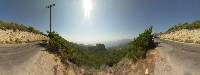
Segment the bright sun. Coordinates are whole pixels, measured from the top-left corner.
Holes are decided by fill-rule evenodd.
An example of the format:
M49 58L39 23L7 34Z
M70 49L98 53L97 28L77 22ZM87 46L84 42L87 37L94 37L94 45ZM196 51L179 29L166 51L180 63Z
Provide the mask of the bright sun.
M82 0L84 12L84 16L88 18L89 18L90 15L93 8L92 9L93 4L92 6L92 0Z

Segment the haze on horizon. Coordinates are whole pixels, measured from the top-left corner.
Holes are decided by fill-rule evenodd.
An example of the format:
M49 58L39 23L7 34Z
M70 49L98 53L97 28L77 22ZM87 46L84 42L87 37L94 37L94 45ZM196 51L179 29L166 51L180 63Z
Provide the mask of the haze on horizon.
M87 44L95 43L100 42L117 40L134 38L136 36L141 32L148 26L154 26L154 32L159 32L164 31L171 26L179 23L188 22L192 22L200 19L199 12L200 14L200 0L53 0L55 1L49 0L0 0L0 20L2 20L30 25L44 32L49 29L49 9L45 8L45 6L51 3L55 3L56 5L52 10L52 20L53 30L57 32L62 36L68 40L75 42Z

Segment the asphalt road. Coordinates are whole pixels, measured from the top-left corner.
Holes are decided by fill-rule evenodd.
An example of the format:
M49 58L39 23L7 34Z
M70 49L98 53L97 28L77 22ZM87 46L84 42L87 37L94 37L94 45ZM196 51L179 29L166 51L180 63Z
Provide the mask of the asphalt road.
M0 45L0 75L8 74L9 75L13 75L15 74L10 72L14 71L13 68L17 66L19 66L25 63L33 56L39 52L40 50L44 50L44 47L41 46L43 45L38 42L33 42L35 43L24 44L20 44L4 45Z
M161 42L160 43L158 47L156 48L160 53L162 57L167 58L168 61L171 65L176 73L176 75L200 75L200 45L194 44L179 43L170 41L162 40L158 40L158 39L156 40Z

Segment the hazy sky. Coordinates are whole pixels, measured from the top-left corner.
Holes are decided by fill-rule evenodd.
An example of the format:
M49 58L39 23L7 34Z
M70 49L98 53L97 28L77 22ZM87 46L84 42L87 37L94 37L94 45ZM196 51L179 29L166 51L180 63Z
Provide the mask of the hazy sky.
M56 3L56 7L52 8L52 21L53 29L64 37L68 40L77 42L88 43L101 41L123 39L132 38L144 30L144 28L151 25L154 27L154 31L157 32L164 31L171 26L178 23L187 22L191 22L200 19L200 0L54 0L53 4ZM48 0L0 0L0 20L11 21L31 25L36 28L44 32L49 29L49 9L45 8L46 5L50 3Z

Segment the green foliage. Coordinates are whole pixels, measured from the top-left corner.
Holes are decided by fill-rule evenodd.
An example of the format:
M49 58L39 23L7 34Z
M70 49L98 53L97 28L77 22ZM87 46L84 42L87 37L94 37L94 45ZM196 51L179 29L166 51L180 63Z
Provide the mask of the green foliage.
M147 51L156 47L156 46L153 39L152 31L152 27L145 29L145 31L143 33L139 34L139 36L131 42L130 42L128 46L128 50L127 57L133 59L133 60L137 60L137 59L145 57Z
M184 29L190 29L188 30L199 29L200 27L200 20L199 20L197 21L196 21L190 24L188 23L179 24L175 25L174 26L169 28L167 31L167 33L176 31Z
M48 46L50 51L58 54L61 58L63 63L65 64L67 60L68 60L80 66L96 68L97 69L101 67L102 66L112 66L117 63L123 58L126 56L127 56L132 59L136 60L145 56L147 50L151 49L155 47L155 44L153 38L152 31L152 27L151 27L147 29L142 33L138 35L140 36L126 46L119 47L106 49L104 44L96 44L96 46L84 45L83 45L72 43L68 41L61 37L58 33L54 32L48 34L49 38L50 38Z
M96 44L96 50L101 51L105 51L106 49L104 44Z
M58 54L62 57L60 58L65 59L62 61L68 60L72 60L74 56L75 52L76 48L75 50L76 47L74 47L73 43L71 43L66 40L60 36L56 32L52 32L48 34L49 38L50 38L48 47L51 52L59 53Z
M96 52L91 50L87 50L81 49L83 50L78 50L78 52L75 59L74 58L73 62L80 66L85 66L89 67L100 68L100 66L105 65L107 60L108 59L104 57L106 57L106 52Z
M116 64L123 58L126 56L128 50L124 48L125 49L119 50L109 50L108 53L108 58L107 56L108 59L106 64L110 66L112 66Z
M99 51L94 50L90 49L90 50L83 49L84 47L83 48L79 50L77 56L76 54L76 58L73 62L79 65L80 66L85 66L90 67L99 68L104 65L112 66L117 63L125 56L126 52L125 51L127 50L122 50L118 51L114 50L109 50L103 51L105 50Z
M32 27L30 25L29 27L22 24L12 23L14 22L9 23L3 22L5 21L0 21L0 29L4 30L9 29L14 31L14 32L18 30L21 31L34 32L32 33L42 34L45 35L41 32L40 32Z
M96 46L80 45L72 43L66 40L60 36L56 32L52 32L48 34L49 38L50 38L48 46L49 49L47 49L51 51L50 52L56 53L60 56L61 56L62 61L64 64L68 60L80 66L84 66L88 67L99 68L104 65L109 65L111 66L116 63L123 57L124 57L125 53L123 50L119 51L112 50L108 50L106 49L104 44L96 44Z
M147 50L154 48L155 46L153 39L152 31L152 27L151 27L147 29L142 33L140 34L138 38L134 39L134 41L130 42L128 45L128 47L126 46L121 47L123 48L117 49L114 48L106 49L104 44L96 44L96 46L80 45L72 43L68 41L63 38L58 34L54 32L48 34L49 38L50 38L49 43L49 47L52 53L53 52L54 52L61 56L61 58L64 64L65 63L67 59L68 60L80 66L84 66L88 67L99 68L104 65L112 66L120 61L123 57L128 56L128 57L133 59L136 60L143 57L146 54Z

